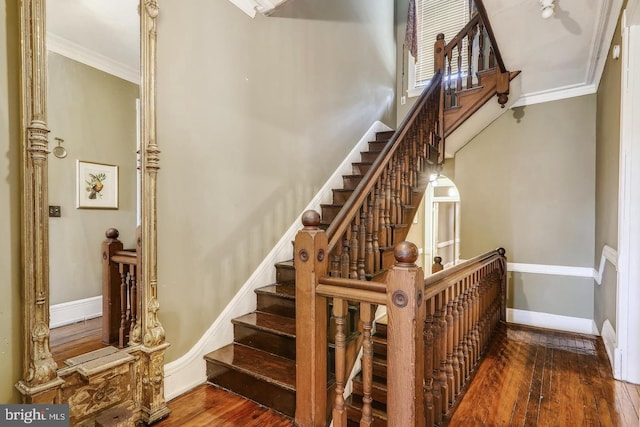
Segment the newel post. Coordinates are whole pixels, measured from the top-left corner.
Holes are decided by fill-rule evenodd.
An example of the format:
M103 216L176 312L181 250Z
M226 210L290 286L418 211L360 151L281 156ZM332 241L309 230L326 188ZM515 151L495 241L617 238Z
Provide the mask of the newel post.
M121 316L120 309L120 287L121 281L117 263L112 263L111 259L115 252L123 251L123 243L118 239L119 235L119 231L114 228L108 228L105 233L106 240L103 241L101 249L102 259L102 290L103 294L102 307L102 342L106 344L114 343L118 341Z
M327 309L326 298L316 295L315 291L319 278L327 274L328 258L328 241L325 232L319 228L320 216L317 212L311 210L303 213L302 220L304 227L296 236L294 247L294 262L296 273L296 404L295 419L296 425L301 427L322 426L326 425L327 409Z
M508 321L507 320L506 314L506 310L507 280L507 264L506 251L503 247L496 249L501 257L501 262L502 272L500 288L500 320L504 322Z
M396 263L389 273L387 280L388 350L387 361L388 365L387 390L388 426L425 426L423 393L424 375L424 339L425 305L423 300L424 280L423 270L414 263L418 257L418 248L412 243L404 241L398 244L394 252Z

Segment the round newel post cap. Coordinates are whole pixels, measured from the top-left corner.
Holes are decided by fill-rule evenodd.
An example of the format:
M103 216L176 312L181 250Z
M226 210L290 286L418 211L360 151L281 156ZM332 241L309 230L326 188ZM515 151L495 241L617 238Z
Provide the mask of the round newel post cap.
M438 33L436 37L436 40L444 40L445 36L443 33Z
M317 229L320 223L320 218L321 218L319 213L313 210L306 210L302 215L302 221L304 228L311 229Z
M418 249L416 245L408 241L404 241L397 244L394 250L394 255L396 260L398 264L413 265L418 257Z
M507 251L503 248L501 247L497 249L497 253L498 252L500 256L505 256L506 252Z
M119 231L115 228L110 228L106 230L105 235L108 239L117 239L119 236Z
M438 256L434 257L434 263L437 264L441 264L442 260L442 257Z

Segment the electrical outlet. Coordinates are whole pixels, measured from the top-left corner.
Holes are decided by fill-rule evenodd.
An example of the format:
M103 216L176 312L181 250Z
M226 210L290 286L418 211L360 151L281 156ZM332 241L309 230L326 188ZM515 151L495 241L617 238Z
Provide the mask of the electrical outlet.
M61 217L61 207L59 206L49 206L49 217Z

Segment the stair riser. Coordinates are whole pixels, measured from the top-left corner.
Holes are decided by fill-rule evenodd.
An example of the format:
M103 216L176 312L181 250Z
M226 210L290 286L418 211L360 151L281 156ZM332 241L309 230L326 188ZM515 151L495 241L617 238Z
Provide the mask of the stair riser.
M373 152L375 151L369 151L365 152L361 152L361 161L367 163L373 163L377 158L379 154L379 151Z
M346 202L353 192L351 191L335 191L334 189L333 194L333 204L344 205Z
M295 269L289 266L282 266L276 264L276 279L277 283L284 284L295 283Z
M260 311L275 314L286 317L295 318L295 300L280 297L273 295L257 294L257 310Z
M349 421L347 426L357 426L362 416L361 412L357 409L349 407L347 409L347 416ZM371 425L373 427L387 427L387 421L379 418L374 415L373 417L373 421Z
M369 147L369 151L378 153L381 152L386 145L388 141L371 141L368 143Z
M356 177L354 176L344 176L343 179L343 188L345 189L354 190L360 182L362 178L361 176Z
M363 175L367 173L371 166L371 164L365 163L353 163L352 166L352 170L354 175Z
M392 137L395 132L396 131L385 131L383 132L377 132L376 135L376 141L379 141L388 140Z
M374 355L378 356L382 358L386 358L387 354L387 348L386 344L380 343L378 343L374 341L373 343L373 347Z
M387 376L387 369L386 362L381 363L381 362L374 359L373 364L373 375L378 378L386 380Z
M385 405L387 401L387 394L386 390L378 388L374 386L372 389L372 397L374 401L381 403ZM364 395L362 382L358 381L353 381L353 392L355 395L362 396Z
M331 205L331 206L324 205L323 207L322 205L322 221L331 223L339 213L342 206L335 206Z
M287 337L252 328L246 325L234 324L234 342L255 348L293 360L295 360L296 353L295 348L295 338Z
M207 378L209 383L222 387L291 417L295 417L295 392L281 387L276 384L261 380L241 372L236 371L226 366L217 364L211 361L207 361ZM290 373L294 376L295 372Z

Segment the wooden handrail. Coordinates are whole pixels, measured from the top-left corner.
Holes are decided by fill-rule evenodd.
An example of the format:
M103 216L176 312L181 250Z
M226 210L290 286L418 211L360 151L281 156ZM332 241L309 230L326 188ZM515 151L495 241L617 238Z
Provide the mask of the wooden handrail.
M456 45L460 44L465 37L471 29L475 27L479 22L482 16L479 15L474 15L469 21L445 46L445 52L451 52Z
M440 96L440 91L442 76L440 72L436 71L429 87L425 89L380 154L359 183L337 216L331 223L327 230L327 234L329 241L329 251L332 251L340 241L340 237L346 232L351 220L356 214L364 202L383 172L383 165L387 164L390 160L409 130L410 126L417 120L421 111L429 99L434 96Z

